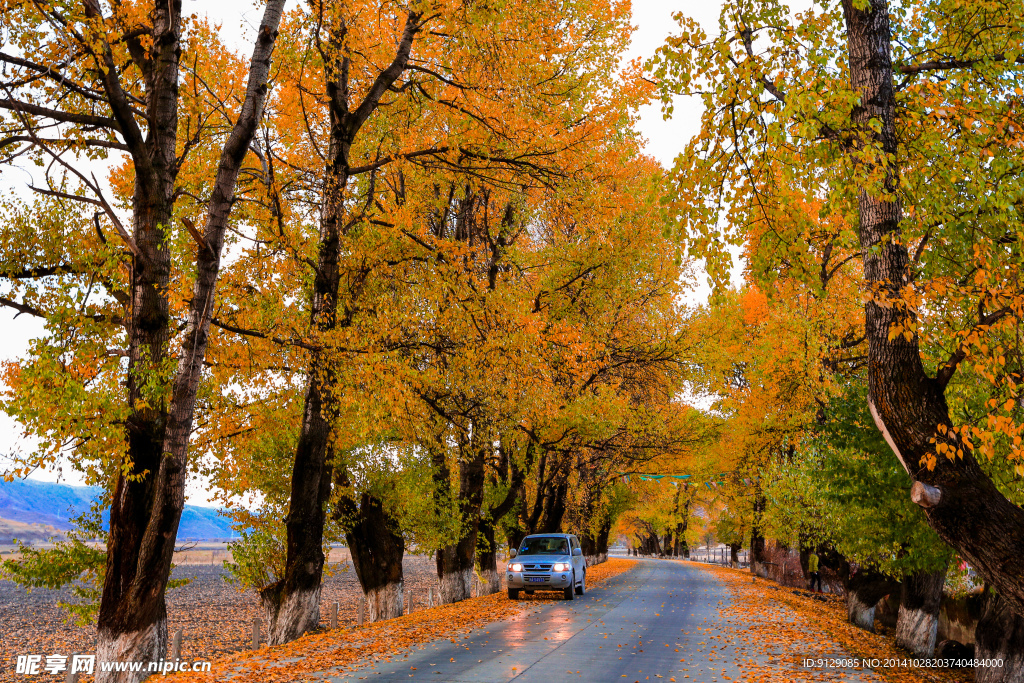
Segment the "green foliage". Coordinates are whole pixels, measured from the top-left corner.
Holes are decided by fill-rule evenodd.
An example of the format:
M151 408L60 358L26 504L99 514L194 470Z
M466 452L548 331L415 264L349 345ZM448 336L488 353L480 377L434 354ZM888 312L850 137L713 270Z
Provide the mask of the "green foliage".
M68 612L68 621L84 627L93 623L98 612L100 597L105 575L107 553L104 548L108 533L103 529L101 516L102 506L96 502L91 510L73 519L73 528L68 532L66 540L58 541L49 548L32 548L18 541L19 559L6 559L0 566L0 577L17 583L29 589L40 588L55 590L68 587L76 599L72 602L58 601L59 605ZM172 579L167 582L167 591L188 584L190 579Z
M68 620L80 626L86 626L94 620L97 612L100 593L105 575L106 554L101 545L106 536L102 528L99 510L95 509L76 518L74 529L68 533L66 540L55 543L52 548L35 549L18 541L20 560L9 559L3 561L0 576L28 588L58 589L69 586L77 601L68 603L63 601L59 603L68 613Z
M792 458L772 464L767 477L769 482L765 492L769 502L766 514L769 529L779 538L801 537L814 543L828 543L851 561L870 566L897 577L917 571L934 571L947 565L953 552L929 526L921 509L911 501L909 493L912 481L890 450L868 414L864 385L853 385L844 395L835 399L828 407L825 425L796 449Z
M285 524L278 518L274 520L261 519L259 524L241 531L241 539L229 544L232 560L223 562L228 572L224 579L241 590L252 589L258 591L283 578L286 563Z

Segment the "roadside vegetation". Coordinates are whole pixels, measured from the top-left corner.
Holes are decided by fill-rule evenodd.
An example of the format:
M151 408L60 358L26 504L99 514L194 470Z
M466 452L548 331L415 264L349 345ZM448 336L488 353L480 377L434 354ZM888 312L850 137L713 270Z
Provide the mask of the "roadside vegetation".
M183 14L181 5L9 0L0 13L0 163L29 180L0 199L0 305L44 326L25 357L4 364L1 406L28 438L7 478L59 467L101 488L107 527L86 524L65 543L3 562L4 576L30 586L78 585L74 615L97 624L100 658L157 661L168 651L166 593L188 483L210 486L240 534L226 566L238 587L257 595L271 645L291 643L320 627L326 549L345 544L372 623L402 616L405 553L427 553L435 563L440 605L500 591L505 552L530 533L573 532L593 567L606 560L610 539L625 538L646 554L681 556L714 540L750 552L752 573L765 577L792 561L802 582L813 552L852 622L871 629L879 601L898 596L897 642L912 653L932 654L943 596L979 600L980 614L968 644L980 658L1003 657L1005 681L1024 672L1024 386L1022 265L1024 5L953 0L823 2L796 13L772 0L726 1L716 34L679 13L675 33L645 64L621 61L633 28L625 0L470 5L454 1L267 4L243 55L225 43L219 27ZM639 107L660 100L669 119L681 97L703 104L701 128L668 170L646 155L637 127ZM699 306L682 303L705 276L713 291Z

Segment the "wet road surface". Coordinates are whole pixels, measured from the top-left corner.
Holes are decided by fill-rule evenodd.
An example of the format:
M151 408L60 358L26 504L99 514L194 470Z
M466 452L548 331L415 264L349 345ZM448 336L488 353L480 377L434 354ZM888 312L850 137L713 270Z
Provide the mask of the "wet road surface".
M578 680L605 682L671 680L681 683L725 681L741 677L735 662L752 656L745 652L733 652L736 644L713 639L721 624L717 609L730 600L728 587L694 564L670 561L641 561L632 570L612 578L572 602L555 600L512 620L490 624L453 644L450 640L436 641L392 657L390 661L377 661L343 673L324 672L328 680L347 683L356 681L393 682L421 679L459 683L515 680L519 683L548 683Z

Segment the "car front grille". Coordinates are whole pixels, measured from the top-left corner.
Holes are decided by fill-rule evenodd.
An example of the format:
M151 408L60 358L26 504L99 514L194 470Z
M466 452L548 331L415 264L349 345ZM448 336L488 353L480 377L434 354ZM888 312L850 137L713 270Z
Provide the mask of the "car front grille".
M543 571L551 571L552 565L550 564L524 564L523 566L524 570Z

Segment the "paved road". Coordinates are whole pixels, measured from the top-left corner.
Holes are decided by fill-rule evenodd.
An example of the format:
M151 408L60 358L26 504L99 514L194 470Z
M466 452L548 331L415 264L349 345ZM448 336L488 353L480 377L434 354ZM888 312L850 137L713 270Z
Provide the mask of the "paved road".
M491 624L457 643L438 641L393 657L391 662L378 662L328 679L346 683L358 681L393 682L420 679L460 683L514 680L518 683L548 683L577 680L614 683L676 679L680 683L724 681L741 677L736 662L742 659L758 658L741 643L714 637L722 632L718 608L730 600L728 588L695 565L668 561L642 561L633 570L613 578L576 601L543 603L539 609L513 620Z

